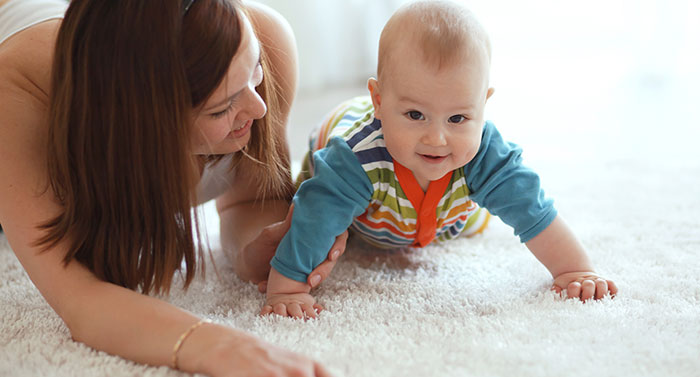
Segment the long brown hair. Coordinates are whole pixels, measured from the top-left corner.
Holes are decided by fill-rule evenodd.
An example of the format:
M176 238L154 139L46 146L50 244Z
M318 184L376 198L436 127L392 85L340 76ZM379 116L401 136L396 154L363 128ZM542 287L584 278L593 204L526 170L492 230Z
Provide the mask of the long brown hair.
M47 232L38 242L47 249L66 237L70 245L64 263L74 259L86 265L99 278L128 288L167 293L175 271L185 264L185 288L189 285L197 269L203 265L191 208L196 203L197 161L190 151L191 110L208 98L224 77L241 40L240 6L227 0L197 0L184 16L179 1L167 0L72 0L57 36L53 65L49 112L48 170L51 187L64 211L40 226ZM290 181L284 136L280 136L280 126L269 117L253 128L248 155L261 162L250 165L263 173L260 183L283 198Z

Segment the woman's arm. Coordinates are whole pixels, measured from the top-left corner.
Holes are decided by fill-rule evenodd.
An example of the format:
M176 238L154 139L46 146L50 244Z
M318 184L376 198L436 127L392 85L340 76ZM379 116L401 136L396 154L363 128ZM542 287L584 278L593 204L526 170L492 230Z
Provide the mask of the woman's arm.
M36 226L57 215L60 209L47 182L45 143L46 98L28 85L32 80L20 71L11 71L5 64L0 76L0 85L3 95L0 101L0 208L0 216L6 235L15 254L33 282L50 305L65 322L74 339L95 348L139 362L157 365L169 365L173 345L181 333L197 320L194 316L160 301L99 280L81 264L73 262L64 267L62 260L66 252L67 242L62 242L43 253L34 243L43 235ZM193 364L188 360L187 368ZM13 61L6 58L3 62Z
M217 199L217 209L220 215L222 247L233 262L237 274L244 280L262 284L261 290L270 270L269 262L280 240L287 230L289 224L281 222L289 210L289 203L284 200L274 200L256 201L257 189L254 178L242 172L237 172L235 183L227 192ZM282 124L286 126L289 118L289 112L295 96L298 75L296 42L290 26L280 14L265 5L253 2L245 2L251 21L255 28L257 35L268 54L271 70L280 86L279 97ZM315 286L328 276L339 256L344 252L347 233L343 233L336 241L331 250L339 252L329 254L329 260L320 265L309 277L310 285Z
M262 262L244 261L243 249L253 241L266 226L283 220L290 204L285 200L272 200L256 201L258 191L254 178L240 170L236 175L234 184L227 192L217 199L217 209L220 215L221 225L221 240L223 248L235 264L237 272L242 279L257 282L267 279L267 272L255 274L266 263ZM271 72L280 86L279 95L281 125L287 125L291 105L294 99L298 74L296 45L291 28L284 18L269 7L253 2L245 2L246 7L261 44L268 54ZM242 267L249 262L254 262L253 270Z
M44 252L34 244L43 234L36 226L61 213L47 181L46 158L46 122L48 83L38 72L47 72L51 61L51 26L43 24L13 37L18 46L24 46L24 53L13 52L10 45L3 45L0 53L0 129L0 219L13 251L38 290L66 324L73 338L91 347L141 363L155 365L171 365L175 341L199 319L165 302L100 280L84 266L74 261L65 266L63 260L68 242L63 241ZM243 332L224 326L205 324L193 332L182 345L179 354L179 365L183 370L211 375L255 375L262 371L273 370L282 375L326 376L323 370L313 361L265 343ZM32 62L26 63L27 56L33 56Z

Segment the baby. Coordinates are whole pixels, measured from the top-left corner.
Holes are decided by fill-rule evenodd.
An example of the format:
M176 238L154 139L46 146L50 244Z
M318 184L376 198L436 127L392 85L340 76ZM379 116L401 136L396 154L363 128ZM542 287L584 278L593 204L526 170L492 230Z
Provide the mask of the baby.
M580 243L554 209L552 200L545 198L538 175L521 163L521 148L503 139L493 123L484 120L484 107L495 90L489 86L490 44L486 32L470 12L458 4L445 1L424 1L406 5L397 11L386 24L380 38L377 77L368 80L369 98L356 98L342 104L331 113L311 141L312 158L305 162L307 176L295 196L291 228L281 242L273 259L267 287L267 301L260 314L275 313L299 318L316 316L314 299L306 282L308 274L324 260L336 237L348 228L375 245L392 248L425 246L436 240L443 241L480 232L492 214L514 228L514 232L554 277L553 289L584 300L617 294L616 284L597 275Z

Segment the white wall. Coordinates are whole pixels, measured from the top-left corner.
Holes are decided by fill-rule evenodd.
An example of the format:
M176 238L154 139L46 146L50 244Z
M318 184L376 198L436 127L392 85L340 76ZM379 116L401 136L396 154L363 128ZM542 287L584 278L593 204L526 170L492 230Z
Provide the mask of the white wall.
M365 82L369 76L374 74L376 68L377 46L382 27L396 8L407 0L259 0L278 11L288 19L295 33L299 51L300 73L300 89L302 93L321 90L336 86L346 86Z
M490 32L493 48L491 81L496 90L486 109L487 118L495 121L501 131L524 147L530 161L551 156L537 155L544 145L559 144L560 159L589 158L595 154L623 157L632 153L654 156L660 153L677 154L679 163L690 154L694 147L700 128L700 2L695 0L589 0L584 2L567 0L471 0L466 2ZM368 76L375 73L378 38L383 24L403 0L261 0L283 14L295 30L300 54L300 91L292 113L292 124L289 130L295 160L304 154L307 132L339 101L358 94L365 94L364 86Z
M700 2L692 0L591 0L584 2L564 0L470 0L465 2L477 15L489 30L494 47L493 78L495 82L511 81L528 62L546 60L552 65L569 64L572 58L580 62L570 69L598 74L644 74L651 81L671 75L686 75L697 76L700 63ZM377 45L381 28L392 12L407 0L260 0L276 9L287 18L295 31L300 57L301 92L364 82L375 70Z

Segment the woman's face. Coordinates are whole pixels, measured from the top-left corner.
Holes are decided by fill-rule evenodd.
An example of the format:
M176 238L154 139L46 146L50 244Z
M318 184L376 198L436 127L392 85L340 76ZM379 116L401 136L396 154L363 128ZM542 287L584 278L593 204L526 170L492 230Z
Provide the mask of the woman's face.
M256 87L260 85L263 79L263 73L260 61L260 45L247 18L241 14L242 28L241 43L231 62L229 69L224 79L207 101L195 113L193 143L193 150L195 154L219 155L232 153L241 150L249 142L251 129L254 120L262 118L266 112L266 105L256 91Z

